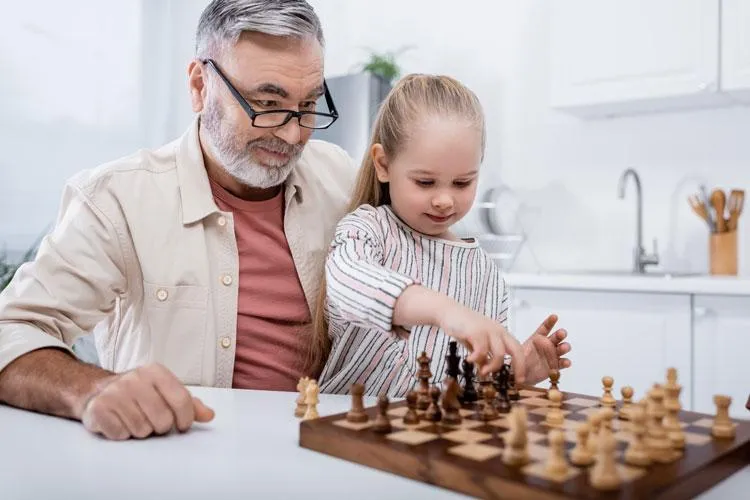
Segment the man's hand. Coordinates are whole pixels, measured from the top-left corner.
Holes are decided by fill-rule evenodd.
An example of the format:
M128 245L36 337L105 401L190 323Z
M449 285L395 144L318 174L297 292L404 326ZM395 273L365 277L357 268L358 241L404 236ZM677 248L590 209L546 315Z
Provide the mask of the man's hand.
M124 440L132 437L144 438L153 434L166 434L174 428L182 432L187 431L194 422L210 422L214 416L214 411L206 406L197 398L192 397L188 390L168 369L158 364L151 364L119 375L115 375L101 381L96 392L84 403L79 416L86 429L112 440Z
M536 384L548 378L550 369L562 370L571 366L571 360L562 357L571 351L570 343L563 342L567 336L567 332L562 328L550 334L558 320L557 316L553 314L547 317L537 329L523 344L526 363L526 383L531 385Z

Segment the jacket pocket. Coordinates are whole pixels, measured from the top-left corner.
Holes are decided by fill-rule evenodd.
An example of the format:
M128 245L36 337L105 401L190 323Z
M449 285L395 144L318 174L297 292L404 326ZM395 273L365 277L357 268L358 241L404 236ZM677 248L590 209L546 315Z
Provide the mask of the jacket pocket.
M144 313L150 333L150 361L162 364L175 374L184 384L199 385L202 379L203 360L207 320L207 308L209 293L209 287L189 285L171 286L148 283L144 282Z

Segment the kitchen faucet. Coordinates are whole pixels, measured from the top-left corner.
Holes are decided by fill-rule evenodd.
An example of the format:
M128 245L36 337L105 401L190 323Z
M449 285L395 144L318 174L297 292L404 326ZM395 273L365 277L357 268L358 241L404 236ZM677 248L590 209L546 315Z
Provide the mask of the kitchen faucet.
M618 199L624 199L625 195L625 190L628 178L632 176L636 189L637 211L636 240L636 245L634 249L634 256L633 273L644 274L646 265L657 265L659 261L656 245L656 240L654 240L654 253L649 255L645 251L642 244L643 236L643 207L640 177L634 169L630 168L623 172L619 179L618 188Z

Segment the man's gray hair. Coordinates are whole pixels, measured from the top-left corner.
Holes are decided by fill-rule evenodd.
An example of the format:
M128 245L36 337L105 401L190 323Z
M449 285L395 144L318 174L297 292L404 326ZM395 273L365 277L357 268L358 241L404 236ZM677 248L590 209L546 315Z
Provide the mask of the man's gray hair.
M313 36L324 46L324 39L320 21L311 5L306 0L213 0L204 10L199 21L196 34L196 58L215 58L220 50L237 43L243 32L257 32L274 36L301 38Z

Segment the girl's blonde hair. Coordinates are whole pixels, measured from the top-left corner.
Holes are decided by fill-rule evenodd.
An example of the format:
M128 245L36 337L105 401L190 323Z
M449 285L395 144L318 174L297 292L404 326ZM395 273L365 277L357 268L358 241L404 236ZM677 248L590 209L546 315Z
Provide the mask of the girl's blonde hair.
M388 186L378 180L372 154L372 147L376 144L381 144L388 159L393 158L402 150L410 137L410 132L426 118L435 117L448 120L461 120L477 128L482 137L481 144L483 155L486 138L484 115L478 98L470 89L451 77L440 75L410 74L401 79L387 95L380 108L374 123L370 144L363 159L349 207L348 213L366 204L376 207L382 205L391 204ZM312 340L306 363L307 372L316 377L323 368L331 347L326 310L327 285L324 271L313 317Z

